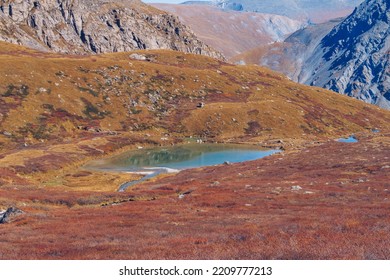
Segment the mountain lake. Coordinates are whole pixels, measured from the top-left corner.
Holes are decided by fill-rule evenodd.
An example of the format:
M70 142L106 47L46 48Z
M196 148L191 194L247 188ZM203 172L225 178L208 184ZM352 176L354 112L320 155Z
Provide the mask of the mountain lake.
M95 160L87 164L85 168L89 169L120 172L126 172L146 175L141 179L136 181L126 182L119 187L119 191L123 191L131 186L163 173L173 173L181 170L221 164L242 162L259 159L281 151L278 150L260 150L257 146L234 144L186 144L174 146L140 149L127 152L107 159Z

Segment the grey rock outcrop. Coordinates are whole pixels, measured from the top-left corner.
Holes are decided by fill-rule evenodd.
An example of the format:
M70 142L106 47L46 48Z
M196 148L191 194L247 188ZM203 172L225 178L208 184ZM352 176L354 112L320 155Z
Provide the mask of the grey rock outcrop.
M2 224L10 222L13 217L20 215L24 213L23 211L15 207L10 207L5 211L0 213L0 224Z
M38 49L63 53L76 54L101 53L129 51L139 49L169 49L210 56L216 58L223 59L222 55L199 40L188 27L180 23L177 17L147 5L138 0L118 0L114 1L92 0L58 0L54 1L44 0L39 1L25 0L0 0L0 40L24 45Z

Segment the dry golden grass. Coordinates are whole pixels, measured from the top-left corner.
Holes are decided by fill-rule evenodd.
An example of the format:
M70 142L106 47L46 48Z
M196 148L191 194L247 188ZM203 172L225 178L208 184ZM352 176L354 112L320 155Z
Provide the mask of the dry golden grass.
M56 176L51 176L47 174L38 174L34 177L34 181L36 184L46 188L51 188L60 189L64 191L83 191L106 192L114 192L118 190L120 185L124 183L142 178L142 175L131 174L123 172L109 172L86 170L79 170L77 169L72 172L68 171L64 175L63 172L56 172Z
M334 136L340 133L350 133L375 126L382 127L388 126L389 113L380 109L328 91L295 84L278 74L260 67L250 66L241 67L222 63L206 57L188 55L170 51L142 51L152 62L137 61L129 59L129 54L114 54L91 57L63 57L21 49L22 54L0 56L0 60L4 67L0 77L3 108L2 130L12 134L12 138L1 136L4 141L34 144L51 140L64 142L89 135L97 129L100 133L138 131L145 131L152 128L159 129L162 133L175 133L220 139L235 137L239 135L284 137L288 136L301 137L308 134L316 136ZM205 108L199 109L195 106L200 102L206 102Z

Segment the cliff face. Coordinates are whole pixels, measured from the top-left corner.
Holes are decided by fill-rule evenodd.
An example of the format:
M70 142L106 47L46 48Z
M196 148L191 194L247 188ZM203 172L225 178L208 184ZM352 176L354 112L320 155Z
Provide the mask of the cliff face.
M95 1L89 0L62 0L52 1L44 0L38 1L0 0L0 40L24 45L42 50L49 50L57 52L75 54L117 52L141 49L170 49L197 54L201 54L222 59L222 55L199 40L188 27L180 23L177 17L164 12L147 5L138 0L107 1L99 0Z
M328 34L323 38L305 64L302 70L299 80L307 84L324 87L386 108L390 109L390 35L390 0L367 0L356 9L354 13L337 26Z

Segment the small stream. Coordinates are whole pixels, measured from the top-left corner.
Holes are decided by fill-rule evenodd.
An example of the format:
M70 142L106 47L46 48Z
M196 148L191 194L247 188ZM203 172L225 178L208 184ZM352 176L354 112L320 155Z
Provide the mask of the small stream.
M169 169L165 168L153 168L149 170L154 170L150 172L136 172L134 173L140 174L144 174L145 176L138 180L137 180L126 182L120 185L118 191L121 192L125 191L128 188L141 182L146 181L151 178L152 178L161 174L170 173L174 173L178 172L178 170L170 171Z

